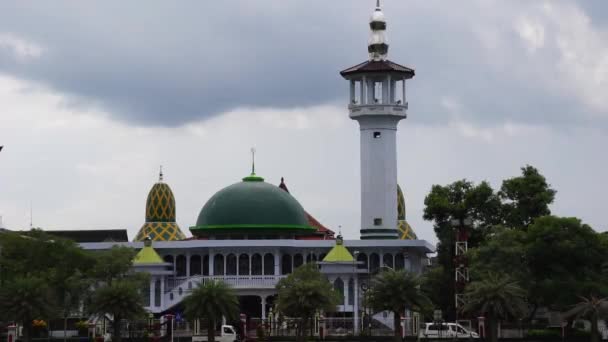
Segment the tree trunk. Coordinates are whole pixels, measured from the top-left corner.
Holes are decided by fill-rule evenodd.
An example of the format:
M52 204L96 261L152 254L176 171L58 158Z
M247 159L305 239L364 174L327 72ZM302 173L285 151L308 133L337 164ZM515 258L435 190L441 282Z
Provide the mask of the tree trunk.
M23 338L24 342L31 342L32 338L31 336L32 334L32 321L30 318L29 320L25 320L23 326Z
M591 317L591 342L597 342L599 341L598 324L598 315L594 313Z
M112 342L121 342L121 331L120 326L121 320L120 316L114 315L113 329L113 333Z
M208 342L215 342L215 326L216 324L214 320L208 320Z
M67 315L64 314L64 323L63 321L64 325L64 342L67 342Z
M393 311L394 337L394 341L397 342L401 341L402 339L401 334L400 323L400 313L397 311Z
M495 318L491 316L489 316L488 319L490 330L490 341L493 342L497 342L498 340L498 320Z

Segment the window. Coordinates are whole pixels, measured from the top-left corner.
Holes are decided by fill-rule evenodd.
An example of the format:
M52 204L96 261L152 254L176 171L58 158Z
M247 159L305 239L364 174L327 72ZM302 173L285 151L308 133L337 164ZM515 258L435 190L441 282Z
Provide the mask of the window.
M200 275L201 273L201 256L199 255L193 255L195 256L191 256L190 265L190 274L191 276L196 275Z
M292 273L292 259L290 254L285 254L282 256L281 263L281 273L284 275Z
M249 256L246 254L241 254L239 257L239 271L238 269L239 275L249 275Z
M224 275L224 258L222 254L216 254L214 257L214 275Z
M294 269L300 266L304 263L303 256L300 254L296 254L294 257L293 261L293 265Z
M185 273L187 272L186 257L183 255L178 255L176 259L176 276L179 277L184 277L188 274Z
M337 278L334 282L334 289L339 295L339 300L338 304L340 305L344 305L344 283L342 279L341 278Z
M383 257L383 265L389 267L389 268L393 268L393 258L392 254L386 253Z
M155 285L154 302L154 306L156 307L160 307L161 305L161 282L160 280L156 280Z
M375 273L379 270L380 262L380 258L378 254L374 253L373 252L370 256L370 272Z
M374 218L373 222L375 226L381 226L382 224L382 218Z
M354 305L354 279L352 278L350 278L348 284L348 304L350 305Z
M232 254L229 254L226 258L226 275L236 275L237 273L237 260L236 255Z
M203 258L203 275L208 276L209 274L209 255L205 255Z
M364 270L368 269L368 262L367 255L364 253L359 253L357 257L357 261L359 262L357 268L360 269L364 269Z
M268 253L264 255L264 275L274 275L275 271L274 268L275 264L274 259L274 255L269 253Z
M254 275L262 275L262 259L261 255L256 253L251 258L251 274Z
M375 139L379 139L381 136L381 132L376 131L374 132L373 133L373 138Z

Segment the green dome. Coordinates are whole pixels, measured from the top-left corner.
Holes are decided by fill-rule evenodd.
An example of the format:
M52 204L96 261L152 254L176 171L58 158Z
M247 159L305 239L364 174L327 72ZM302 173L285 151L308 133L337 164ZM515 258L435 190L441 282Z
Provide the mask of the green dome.
M191 227L192 233L196 235L208 235L216 232L221 233L231 232L240 233L257 233L273 231L279 233L289 232L294 233L308 233L315 230L309 226L306 214L303 208L296 199L287 192L274 185L264 182L263 178L252 175L244 178L242 182L236 183L221 190L210 198L201 210L195 227Z

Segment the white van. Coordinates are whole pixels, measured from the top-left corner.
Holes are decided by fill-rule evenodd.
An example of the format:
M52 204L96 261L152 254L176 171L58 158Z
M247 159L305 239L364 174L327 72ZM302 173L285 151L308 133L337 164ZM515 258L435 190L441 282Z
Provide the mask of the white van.
M233 326L229 325L222 325L220 331L215 333L215 341L220 342L238 342L238 337ZM192 335L192 342L207 342L208 338L206 334L204 335Z
M472 338L476 339L480 337L476 332L470 331L465 328L459 324L455 323L425 323L424 329L421 329L419 335L420 337L433 338L435 339L440 338L447 338L445 339L454 338Z

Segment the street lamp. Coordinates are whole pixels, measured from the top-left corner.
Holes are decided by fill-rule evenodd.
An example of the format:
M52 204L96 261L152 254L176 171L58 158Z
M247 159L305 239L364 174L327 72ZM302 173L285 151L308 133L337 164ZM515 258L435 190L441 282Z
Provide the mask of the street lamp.
M357 249L352 253L354 254L353 263L353 291L356 293L353 293L353 333L357 334L358 328L357 330L358 308L359 310L358 299L359 296L358 291L358 280L356 275L359 251Z

